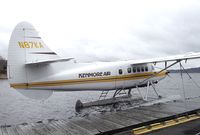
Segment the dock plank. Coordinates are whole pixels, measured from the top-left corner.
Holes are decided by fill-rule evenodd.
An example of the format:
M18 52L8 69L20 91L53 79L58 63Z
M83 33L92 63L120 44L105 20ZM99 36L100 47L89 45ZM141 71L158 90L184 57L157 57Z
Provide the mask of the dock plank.
M96 115L91 117L94 117L97 119L100 119L109 124L111 124L117 127L118 128L120 128L124 126L122 125L117 122L111 120L105 119L101 119L103 118L98 117ZM109 117L108 115L107 119ZM93 119L95 118L91 118ZM107 116L107 115L106 114L106 116Z
M7 131L6 127L2 126L1 125L1 129L2 135L8 135L8 131Z
M113 114L105 115L97 115L95 116L101 119L107 120L112 122L117 123L122 126L125 127L123 126L127 126L139 123L139 121L137 120L130 119L124 116L120 116L115 114L116 113L111 113Z
M45 135L49 134L47 130L45 129L45 125L43 123L39 124L37 123L31 124L32 126L32 132L33 130L34 134L41 135Z
M1 126L2 135L8 135L7 128L5 126Z
M60 128L55 128L55 126L51 124L49 124L47 125L53 129L51 132L52 135L66 135L66 133L62 132L63 131L58 129Z
M35 123L37 124L33 125L34 127L34 131L41 135L48 135L46 134L52 135L55 130L55 128L53 128L47 123Z
M86 130L81 129L83 128L78 127L74 124L69 122L67 122L63 120L59 120L58 122L57 120L57 124L61 125L59 126L61 127L68 132L73 135L81 135L79 134L86 135L90 135L91 133Z
M144 115L141 114L141 111L138 111L135 107L134 109L126 110L127 111L122 111L118 113L116 113L116 115L123 116L127 117L127 118L140 121L140 124L142 122L151 121L149 120L154 120L155 118L155 117Z
M71 130L76 131L78 129L79 129L79 133L83 134L84 135L93 135L93 133L89 130L78 125L72 122L67 122L64 120L60 120L68 126L71 127Z
M25 134L24 133L20 127L18 126L20 125L16 125L15 128L19 134L20 135L27 135Z
M104 132L110 130L116 129L121 127L121 126L115 123L105 120L99 118L92 116L94 117L87 117L88 120L91 121L92 125L96 127L98 131Z
M49 126L54 128L54 131L51 133L53 134L57 135L55 134L62 135L73 135L61 127L60 127L59 123L58 125L55 121L50 123L49 122Z
M9 135L19 135L19 134L15 128L15 126L14 126L7 128L7 131Z
M1 127L0 128L0 135L4 135L3 134Z
M17 129L22 131L24 133L22 134L29 135L28 130L28 128L26 128L26 125L17 125Z
M20 125L19 127L21 128L24 133L24 134L29 135L38 135L34 130L33 123L25 125Z
M91 123L92 122L86 119L80 118L82 119L78 118L80 119L76 119L69 121L79 126L88 130L93 134L95 134L99 133L99 132L96 127L93 127L95 126Z

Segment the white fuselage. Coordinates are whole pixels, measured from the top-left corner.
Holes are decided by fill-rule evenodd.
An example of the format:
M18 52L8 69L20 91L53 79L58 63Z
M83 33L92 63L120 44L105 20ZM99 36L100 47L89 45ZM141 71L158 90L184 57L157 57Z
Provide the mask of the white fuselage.
M143 80L147 79L149 81L156 82L165 77L166 72L162 72L157 75L152 64L148 64L132 65L126 63L126 61L116 62L108 62L86 63L76 63L72 61L68 62L61 62L48 64L40 66L36 65L29 68L29 66L26 66L27 78L27 82L19 84L11 84L12 87L17 88L41 89L50 89L59 91L60 90L64 90L68 91L75 90L107 90L126 89L138 87L144 87L148 82Z

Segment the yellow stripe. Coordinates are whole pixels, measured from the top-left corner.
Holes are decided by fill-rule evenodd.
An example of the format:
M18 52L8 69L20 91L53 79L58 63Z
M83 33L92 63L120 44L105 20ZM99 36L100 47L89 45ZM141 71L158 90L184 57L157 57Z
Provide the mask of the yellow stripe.
M146 72L148 73L132 74L128 75L112 76L107 77L91 78L74 79L72 80L65 80L53 81L39 82L25 83L11 84L10 86L14 88L28 88L32 87L49 86L55 86L62 85L79 84L89 83L106 82L110 82L117 81L130 80L145 79L149 77L150 77L156 73L152 72ZM161 76L165 76L166 74L166 72L165 71L156 75L155 77Z
M10 87L17 88L28 88L28 84L26 83L20 83L18 84L10 84Z
M200 116L196 115L197 114L192 114L192 115L180 117L176 119L170 120L160 123L155 123L147 126L143 126L138 128L136 128L131 131L133 135L139 135L147 133L161 129L169 127L183 123L198 119L200 118Z

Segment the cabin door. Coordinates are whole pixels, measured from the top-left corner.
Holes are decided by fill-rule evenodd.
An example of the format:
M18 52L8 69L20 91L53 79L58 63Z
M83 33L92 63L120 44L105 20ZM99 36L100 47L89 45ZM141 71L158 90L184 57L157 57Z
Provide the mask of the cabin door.
M119 68L117 68L116 73L116 80L115 78L116 86L116 90L120 89L124 89L125 87L125 74L126 76L125 70L121 67Z

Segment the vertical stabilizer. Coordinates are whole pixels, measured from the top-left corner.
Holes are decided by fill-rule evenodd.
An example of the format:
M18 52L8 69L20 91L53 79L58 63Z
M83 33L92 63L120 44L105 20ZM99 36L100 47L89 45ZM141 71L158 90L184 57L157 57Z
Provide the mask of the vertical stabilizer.
M44 43L38 33L33 26L29 23L25 22L20 22L15 28L12 33L9 44L8 53L8 78L11 85L12 87L12 84L23 84L23 85L28 83L28 74L26 68L27 68L25 64L28 62L30 63L39 61L44 60L58 59L59 57L56 53L51 51Z

